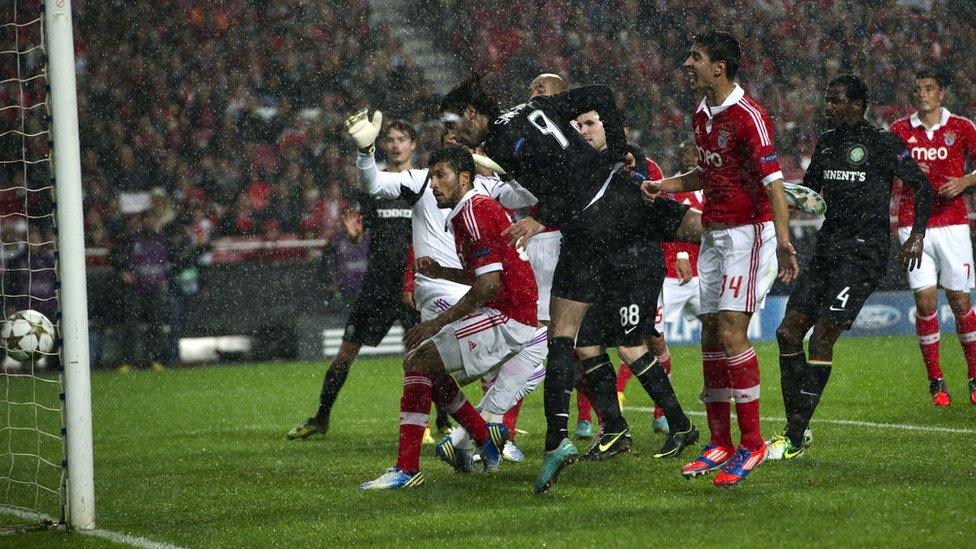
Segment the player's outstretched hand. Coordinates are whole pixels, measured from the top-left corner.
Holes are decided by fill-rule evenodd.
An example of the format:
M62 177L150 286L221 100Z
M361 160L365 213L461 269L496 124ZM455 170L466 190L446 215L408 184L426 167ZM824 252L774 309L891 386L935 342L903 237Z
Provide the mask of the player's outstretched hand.
M785 283L790 283L797 277L799 270L795 249L790 241L783 243L779 243L776 250L779 267L779 272L778 276L781 281Z
M654 202L658 197L662 191L661 184L661 180L652 181L648 180L642 183L640 188L643 198L646 202Z
M368 109L365 109L349 117L345 122L347 132L356 144L357 149L367 154L371 154L375 149L374 144L382 126L382 120L383 116L380 111L375 111L372 120L368 120Z
M440 331L441 327L435 319L418 323L405 332L403 338L403 342L407 352L411 351L427 340L434 336Z
M441 271L441 265L434 259L428 256L423 256L415 260L414 268L415 272L429 278L443 278Z
M543 231L546 227L531 217L525 217L502 231L502 235L508 237L511 244L517 248L523 248L529 239Z
M902 246L899 253L899 260L902 267L908 271L914 270L920 267L923 251L923 235L918 233L912 232L908 238Z

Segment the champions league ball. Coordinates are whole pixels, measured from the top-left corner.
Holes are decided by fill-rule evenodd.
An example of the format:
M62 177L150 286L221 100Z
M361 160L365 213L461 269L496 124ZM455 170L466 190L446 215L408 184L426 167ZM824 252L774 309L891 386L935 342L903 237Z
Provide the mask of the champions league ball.
M27 362L33 359L38 359L52 352L56 341L56 332L54 326L46 316L36 311L28 309L16 312L6 319L0 327L0 344L6 351L8 356L19 362Z

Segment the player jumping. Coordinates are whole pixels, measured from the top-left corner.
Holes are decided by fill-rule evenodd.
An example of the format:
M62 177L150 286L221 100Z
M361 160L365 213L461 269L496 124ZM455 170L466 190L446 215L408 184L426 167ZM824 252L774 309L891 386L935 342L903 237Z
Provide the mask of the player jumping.
M508 172L540 200L536 217L526 217L505 231L514 243L525 241L549 226L558 226L564 235L553 282L549 350L544 400L548 427L542 471L533 489L539 493L548 489L564 466L575 461L578 452L567 436L569 397L576 380L575 337L589 304L603 299L602 292L612 290L605 282L611 274L608 256L640 240L695 239L700 235L699 217L677 203L662 200L645 205L636 180L621 172L626 148L622 119L610 89L602 86L586 86L548 97L540 96L502 113L497 103L475 75L455 87L443 99L440 112L451 120L460 138L472 147L482 142L489 159L479 160L497 172ZM699 436L682 410L664 370L651 352L645 352L633 365L636 377L664 410L673 429L665 445L673 456ZM616 403L614 368L600 366L583 375L598 408L612 411L605 419L604 444L613 444L627 433L627 425ZM591 109L599 112L607 131L608 150L602 153L593 149L570 124L573 119Z

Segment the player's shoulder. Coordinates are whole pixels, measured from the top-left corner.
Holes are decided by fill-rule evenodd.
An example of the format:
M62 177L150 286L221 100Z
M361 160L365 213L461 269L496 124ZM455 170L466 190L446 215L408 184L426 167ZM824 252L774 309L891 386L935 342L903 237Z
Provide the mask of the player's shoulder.
M950 114L947 124L948 127L954 129L960 129L965 131L976 132L976 124L969 118L955 114Z
M890 130L897 133L910 131L912 127L910 116L904 116L893 121L890 126Z

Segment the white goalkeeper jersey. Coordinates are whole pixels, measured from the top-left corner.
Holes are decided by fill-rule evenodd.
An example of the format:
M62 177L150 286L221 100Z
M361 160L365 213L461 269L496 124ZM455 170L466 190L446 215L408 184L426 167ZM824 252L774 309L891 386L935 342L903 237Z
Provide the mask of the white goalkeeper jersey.
M447 216L450 212L449 208L439 208L429 185L427 169L416 169L400 172L379 171L374 156L358 153L356 163L358 171L361 191L376 197L391 199L402 198L412 205L412 241L415 257L431 257L443 266L456 269L462 269L457 253L453 234L445 229ZM474 180L474 189L491 197L508 209L524 208L535 204L537 200L531 193L514 182L503 182L499 178L477 175ZM462 296L469 287L442 279L433 279L417 274L415 296L417 307L423 313L429 304L423 302L442 295L445 288L453 287ZM429 291L432 286L441 286L437 291Z

